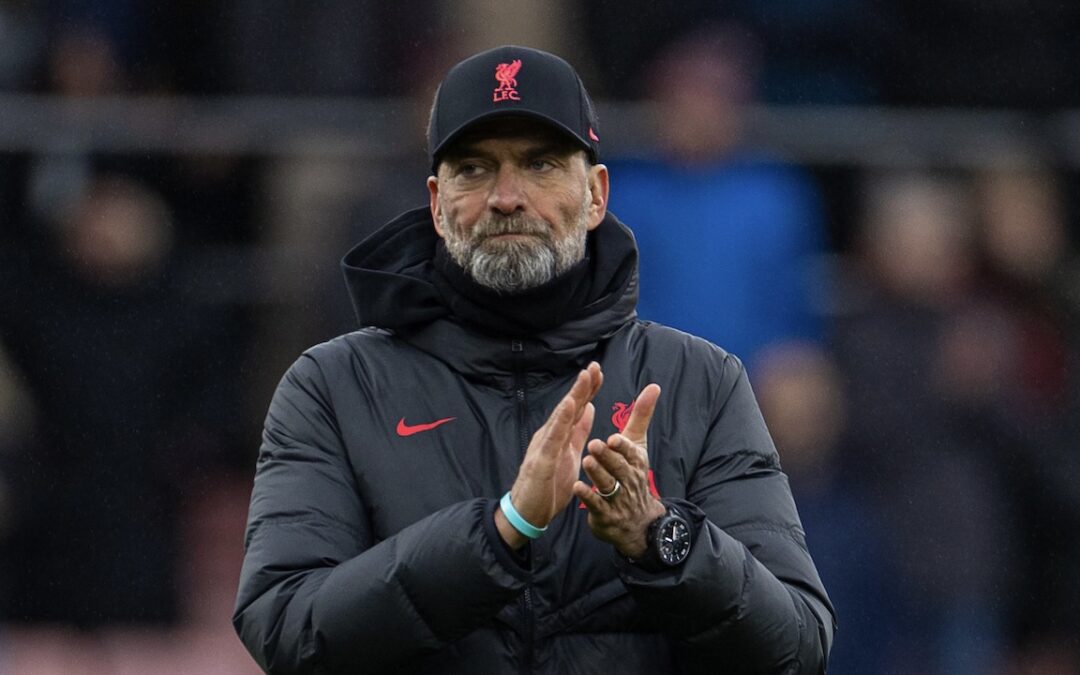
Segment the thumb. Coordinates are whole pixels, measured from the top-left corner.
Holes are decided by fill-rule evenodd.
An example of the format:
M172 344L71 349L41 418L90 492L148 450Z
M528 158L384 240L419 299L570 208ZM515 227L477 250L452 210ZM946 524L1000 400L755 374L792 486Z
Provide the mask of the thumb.
M622 431L622 435L636 444L645 445L649 425L656 408L657 402L661 392L659 385L650 382L640 393L634 403L629 419Z

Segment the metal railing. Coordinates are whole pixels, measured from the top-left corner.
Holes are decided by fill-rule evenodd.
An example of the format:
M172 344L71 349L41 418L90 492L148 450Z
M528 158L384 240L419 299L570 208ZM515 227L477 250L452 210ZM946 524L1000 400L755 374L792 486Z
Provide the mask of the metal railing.
M345 157L391 158L422 152L425 102L402 99L313 99L245 97L121 97L74 99L35 95L0 94L0 152L21 151L48 153L83 152L156 152L282 155L300 154ZM900 109L877 107L759 106L748 110L749 133L754 139L807 164L879 167L978 167L1006 156L1028 156L1062 167L1080 167L1080 111L1045 113L1000 110ZM615 154L648 150L658 117L646 103L603 102L598 106L605 135L605 152Z

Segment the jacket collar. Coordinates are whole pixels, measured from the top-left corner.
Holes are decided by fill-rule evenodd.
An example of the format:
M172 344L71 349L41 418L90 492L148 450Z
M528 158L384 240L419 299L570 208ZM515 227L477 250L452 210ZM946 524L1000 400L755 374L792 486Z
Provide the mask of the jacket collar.
M402 214L352 249L341 262L360 326L387 328L415 347L436 356L463 374L480 378L501 375L520 370L553 375L583 367L599 343L635 318L637 297L637 252L632 233L610 213L589 235L584 282L588 287L566 295L566 307L548 297L563 291L555 281L545 292L544 303L557 318L544 328L522 326L500 311L500 303L513 296L502 296L496 301L457 283L449 283L434 263L441 244L427 208L420 208Z

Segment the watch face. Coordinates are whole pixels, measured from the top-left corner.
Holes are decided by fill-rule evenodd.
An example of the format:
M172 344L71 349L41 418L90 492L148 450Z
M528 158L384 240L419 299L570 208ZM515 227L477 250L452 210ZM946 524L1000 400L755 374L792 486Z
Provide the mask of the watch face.
M657 547L661 560L668 565L676 565L681 563L689 554L691 542L690 531L688 525L681 517L671 517L665 521L658 530Z

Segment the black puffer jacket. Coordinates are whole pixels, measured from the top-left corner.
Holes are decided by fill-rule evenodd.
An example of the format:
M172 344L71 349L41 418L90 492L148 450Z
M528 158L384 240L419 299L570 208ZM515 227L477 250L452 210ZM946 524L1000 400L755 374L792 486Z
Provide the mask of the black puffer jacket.
M353 250L343 261L357 311L364 329L308 350L287 372L271 402L255 480L234 626L261 666L273 673L523 673L821 673L833 634L833 612L809 555L790 491L740 361L707 342L636 318L636 253L630 233L610 215L590 236L589 257L572 285L517 300L503 321L483 295L460 293L459 280L440 273L442 251L425 208L405 214ZM497 500L512 485L527 443L589 360L599 361L605 374L591 437L605 437L624 424L626 406L647 383L658 382L663 392L651 426L649 452L656 488L665 499L679 500L694 516L694 543L689 558L677 571L652 575L627 564L591 534L577 499L551 523L548 533L530 544L524 564L500 541L492 519ZM539 314L558 325L546 330L527 330Z

